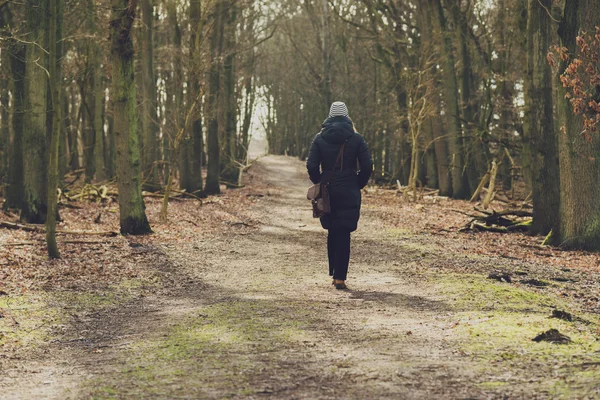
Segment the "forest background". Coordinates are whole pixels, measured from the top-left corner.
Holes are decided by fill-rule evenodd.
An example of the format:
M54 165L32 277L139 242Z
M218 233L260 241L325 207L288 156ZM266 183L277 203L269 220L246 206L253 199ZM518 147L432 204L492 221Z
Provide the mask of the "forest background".
M268 397L337 398L342 387L351 398L596 398L600 392L599 302L600 196L600 37L598 0L81 0L0 0L0 317L0 387L7 398L121 398L160 397L229 398ZM324 235L305 200L306 176L302 161L333 100L346 101L355 125L369 144L376 165L371 184L365 189L360 229L354 234L349 292L332 290L322 262L306 263L307 253L325 261ZM256 160L266 147L271 155Z
M188 196L200 197L220 193L221 185L240 186L241 172L247 167L251 130L263 131L271 153L304 157L331 101L346 100L356 125L370 144L375 162L374 182L397 184L416 195L423 186L453 198L478 200L482 194L486 206L501 188L512 201L519 195L533 206L533 221L528 228L532 234L551 234L546 242L566 247L595 250L600 247L599 155L600 87L599 61L600 33L594 22L600 6L594 1L509 0L487 1L349 1L161 1L143 0L83 1L51 0L19 2L6 0L1 3L0 172L5 209L18 209L22 222L47 224L49 254L58 256L54 235L57 200L70 198L67 175L94 184L100 198L108 194L101 183L117 179L122 233L150 233L141 190L169 193L174 179Z

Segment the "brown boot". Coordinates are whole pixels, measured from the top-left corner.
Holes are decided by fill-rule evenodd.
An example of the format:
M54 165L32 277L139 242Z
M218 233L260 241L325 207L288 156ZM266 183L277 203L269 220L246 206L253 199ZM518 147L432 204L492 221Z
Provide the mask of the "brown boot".
M334 280L334 283L337 290L342 290L347 289L347 287L345 283L345 280Z

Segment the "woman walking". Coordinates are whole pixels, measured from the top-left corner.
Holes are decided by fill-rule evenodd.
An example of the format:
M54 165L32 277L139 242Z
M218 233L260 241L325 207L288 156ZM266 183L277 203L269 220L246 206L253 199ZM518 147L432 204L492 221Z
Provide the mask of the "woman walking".
M315 185L323 180L329 183L329 189L331 208L331 212L320 219L323 228L328 230L327 244L329 265L329 273L333 278L333 285L338 289L347 289L346 282L350 255L350 233L356 230L360 215L361 199L361 189L365 187L371 175L373 164L367 145L363 137L355 131L353 123L348 115L348 110L345 104L341 102L336 102L331 105L329 116L323 124L321 132L317 134L312 144L307 161L307 168L310 179ZM357 161L360 168L357 172Z

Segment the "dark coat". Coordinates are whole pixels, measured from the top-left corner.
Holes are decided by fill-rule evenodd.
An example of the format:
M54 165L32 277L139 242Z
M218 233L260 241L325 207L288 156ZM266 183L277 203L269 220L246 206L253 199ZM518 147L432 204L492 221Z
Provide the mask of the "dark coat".
M314 139L309 153L306 165L311 181L316 184L330 176L342 144L346 141L343 160L343 170L339 171L342 163L338 163L330 187L331 213L321 218L321 223L324 229L342 229L356 231L360 215L361 199L361 189L365 187L372 173L373 163L366 143L363 137L354 131L351 120L346 117L334 117L326 120L322 126L322 130ZM360 168L357 173L357 164Z

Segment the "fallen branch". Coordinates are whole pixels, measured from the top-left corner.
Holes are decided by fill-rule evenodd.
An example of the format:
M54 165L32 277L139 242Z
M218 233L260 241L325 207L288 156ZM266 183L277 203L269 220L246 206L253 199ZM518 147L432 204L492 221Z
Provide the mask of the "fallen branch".
M490 213L483 210L474 209L484 215L469 215L472 219L458 232L465 232L474 231L479 232L483 231L500 233L519 232L527 232L531 225L533 219L521 220L515 220L507 217L511 216L517 218L532 217L532 213L522 210L508 210L498 213L494 211ZM467 214L458 210L452 210L463 214Z
M58 203L58 207L61 208L78 209L83 209L83 207L67 203Z
M17 242L10 243L6 243L3 245L9 247L28 246L38 245L45 241L42 239L38 240L40 241ZM102 241L96 241L76 240L68 240L64 241L58 241L59 244L103 244L106 242Z
M39 228L22 225L14 223L6 222L0 222L0 228L2 228L14 230L22 230L28 232L40 232Z
M113 231L73 231L57 230L56 233L59 234L72 235L95 236L107 236L111 237L118 236L120 233ZM7 222L0 222L0 228L15 230L22 230L26 232L44 233L47 231L43 228L39 227L35 227L13 223Z
M70 231L58 230L55 232L59 234L72 235L93 236L103 236L114 237L119 235L119 233L114 231Z

